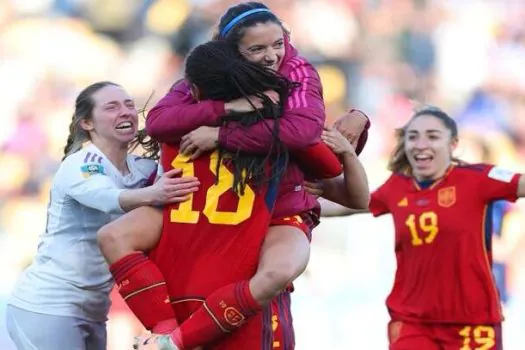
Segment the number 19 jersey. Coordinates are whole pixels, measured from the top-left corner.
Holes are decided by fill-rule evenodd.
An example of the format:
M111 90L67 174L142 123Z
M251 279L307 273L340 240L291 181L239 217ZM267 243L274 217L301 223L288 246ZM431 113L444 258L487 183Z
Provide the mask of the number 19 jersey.
M218 152L207 153L195 160L181 154L176 146L163 145L161 161L164 169L178 168L183 170L183 176L196 176L200 182L199 190L191 195L188 201L164 207L163 231L158 246L151 252L150 257L158 266L166 279L171 300L174 304L180 322L189 316L211 292L227 284L250 278L255 274L258 264L260 249L268 230L278 185L277 180L256 190L247 186L243 195L238 195L232 191L233 175L226 165L221 164L217 168ZM216 175L218 170L218 182Z
M388 309L394 320L443 323L476 324L494 324L502 321L499 298L491 271L492 259L491 246L492 222L492 202L496 200L516 200L519 175L490 166L482 164L451 167L443 178L424 188L410 177L400 174L394 174L371 196L370 211L376 216L389 213L393 216L395 228L395 250L397 262L397 269L393 288L387 300Z

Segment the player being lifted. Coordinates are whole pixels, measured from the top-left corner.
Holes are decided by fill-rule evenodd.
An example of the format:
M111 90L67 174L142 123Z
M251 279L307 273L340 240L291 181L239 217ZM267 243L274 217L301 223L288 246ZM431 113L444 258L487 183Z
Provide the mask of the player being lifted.
M324 110L319 79L313 67L298 55L295 49L291 47L279 21L264 5L257 3L248 3L232 7L222 19L218 31L225 36L218 38L231 44L235 50L240 50L243 58L256 64L271 63L279 68L279 72L292 77L300 85L286 101L281 100L286 107L279 123L272 121L259 123L247 128L231 122L216 130L222 130L225 140L218 143L227 149L240 149L246 152L267 153L272 147L274 127L278 124L282 142L287 146L291 145L294 150L308 145L320 135L324 120ZM315 210L318 206L314 198L306 194L302 189L303 175L295 163L291 163L285 175L274 214L275 220L266 241L259 272L251 281L242 281L243 290L256 299L257 308L265 305L294 279L305 268L309 254L309 235L316 218ZM175 85L168 95L151 111L147 123L148 129L154 138L173 143L178 142L184 134L203 124L218 125L221 115L250 111L265 98L261 95L250 99L251 103L244 98L226 102L201 98L197 104L190 91L190 85L186 80ZM115 263L138 250L144 250L145 245L132 245L133 240L123 224L120 229L113 225L105 231L103 248L110 263ZM151 294L158 292L158 308L167 310L162 303L166 294L159 291L163 288L160 284L154 293L153 289L128 299L128 303L145 305L136 314L149 329L166 315L151 305ZM193 338L186 335L186 340L193 339L200 344L215 338L223 333L209 313L202 309L200 327ZM193 132L183 140L183 148L195 157L204 149L193 143L199 132ZM233 285L222 288L214 294L230 300L235 300ZM366 195L354 197L367 203L367 187L363 186ZM214 148L218 142L204 137ZM136 283L135 289L150 283ZM152 266L142 257L141 264ZM138 313L151 314L142 318ZM241 45L238 40L249 39ZM228 114L225 110L226 105L230 106ZM364 123L357 134L363 132ZM244 52L241 46L251 50ZM219 321L226 324L221 315ZM257 54L257 45L261 46Z
M525 196L525 177L487 164L466 164L454 158L453 153L458 142L458 131L455 121L439 108L427 107L416 112L407 125L398 132L398 143L388 164L392 174L385 183L372 193L369 210L375 216L392 213L395 229L395 249L397 268L393 289L387 299L387 305L391 318L388 328L390 350L440 350L502 349L501 328L502 316L499 298L491 271L491 213L492 203L497 200L515 201L519 197ZM344 188L342 182L325 181L322 195L331 201L348 206L341 194ZM333 149L343 147L347 141L339 135L327 133L324 138ZM327 207L322 210L328 215L346 215L360 211Z

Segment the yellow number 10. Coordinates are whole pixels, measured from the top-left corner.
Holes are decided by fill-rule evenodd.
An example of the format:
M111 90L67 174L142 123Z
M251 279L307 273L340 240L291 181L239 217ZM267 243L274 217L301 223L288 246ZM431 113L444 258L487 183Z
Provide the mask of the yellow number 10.
M209 222L213 224L236 225L246 220L251 216L255 199L255 192L247 185L243 196L239 196L237 210L233 212L218 211L219 197L232 188L233 180L233 175L222 163L219 169L218 183L208 188L206 195L206 201L202 213L208 218ZM195 224L199 221L200 212L194 209L194 196L190 193L190 198L186 201L179 204L178 208L170 210L170 221L180 223ZM171 163L173 168L182 169L182 176L195 176L194 162L187 156L180 154ZM216 176L217 173L218 152L213 152L210 156L209 170Z
M420 215L416 221L417 216L413 214L409 215L405 223L408 227L410 232L412 245L414 246L418 246L424 243L428 244L432 243L439 231L438 224L437 213L429 211L431 212L425 212ZM420 230L425 234L426 234L424 238L421 238Z

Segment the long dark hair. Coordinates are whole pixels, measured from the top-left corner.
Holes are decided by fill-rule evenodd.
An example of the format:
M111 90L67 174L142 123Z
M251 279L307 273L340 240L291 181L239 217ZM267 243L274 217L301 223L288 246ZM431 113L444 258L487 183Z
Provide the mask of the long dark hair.
M287 165L289 155L287 150L279 139L279 124L276 120L283 115L283 105L292 90L296 85L277 73L259 65L247 61L240 57L235 47L223 40L208 42L197 47L191 52L186 61L186 79L199 90L199 99L231 101L242 97L255 96L260 97L264 102L264 108L253 112L229 115L222 118L222 123L237 122L244 126L249 126L261 121L266 118L275 120L273 128L268 127L268 132L272 134L273 141L267 155L260 156L245 153L239 150L235 152L229 152L219 145L219 166L223 157L227 157L233 168L234 179L233 190L242 194L248 181L257 186L272 178L278 177L284 170ZM273 90L279 94L281 102L276 105L263 93L269 90ZM265 168L270 158L272 166L271 176L267 178Z

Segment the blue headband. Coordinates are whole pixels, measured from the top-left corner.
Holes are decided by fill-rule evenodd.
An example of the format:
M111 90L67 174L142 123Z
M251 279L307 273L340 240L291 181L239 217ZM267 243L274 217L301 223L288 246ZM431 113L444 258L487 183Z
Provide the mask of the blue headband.
M233 27L243 19L253 14L264 12L272 13L269 9L263 8L256 8L258 9L253 9L240 14L231 20L223 29L220 34L223 39Z

